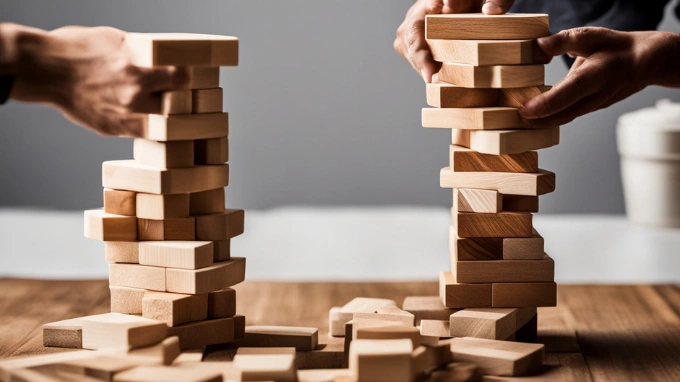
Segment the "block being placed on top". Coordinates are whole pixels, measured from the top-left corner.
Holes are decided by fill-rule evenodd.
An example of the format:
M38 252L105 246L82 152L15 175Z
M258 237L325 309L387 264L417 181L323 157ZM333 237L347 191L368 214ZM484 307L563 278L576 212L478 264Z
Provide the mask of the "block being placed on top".
M467 40L499 40L522 39L535 39L549 35L549 16L545 14L519 14L487 15L480 13L464 13L458 14L426 15L425 26L426 39Z
M167 327L164 322L157 321L135 316L116 313L110 313L85 317L82 321L82 336L84 349L93 349L116 348L132 349L156 344L164 340L167 335Z
M318 344L318 329L309 327L273 326L246 326L245 331L245 338L240 342L240 346L249 347L292 347L299 351L310 351L315 350Z
M483 66L475 66L463 64L447 63L442 63L442 67L438 73L438 78L442 81L455 85L468 88L514 88L536 86L543 86L545 81L545 74L544 65L505 65Z
M523 128L534 128L519 116L518 109L505 107L481 107L477 108L422 108L422 126L426 128L445 128L475 130L497 130Z
M497 106L497 94L498 90L494 89L472 89L458 86L443 82L435 82L426 84L426 96L428 105L435 107L444 108L482 107L493 107Z
M162 115L149 114L145 121L142 138L155 141L170 141L202 139L227 137L229 132L228 123L228 113L206 113L202 114L188 114L164 116Z
M146 241L139 243L139 264L159 267L189 269L199 269L207 267L213 264L213 260L214 252L213 243L209 241Z
M149 291L144 296L142 302L142 316L146 318L164 322L171 327L190 322L204 320L208 317L208 294L203 294L189 295L172 293L156 292Z
M443 188L479 188L491 190L495 190L503 194L508 194L534 196L549 193L555 190L555 173L540 169L537 173L518 173L484 172L454 172L448 167L444 167L440 173L440 186Z
M223 212L214 214L200 215L195 216L196 222L196 240L227 240L244 233L244 210L236 209L227 209Z
M497 155L487 154L480 153L465 147L454 145L450 145L450 166L454 172L504 172L527 173L534 173L538 172L538 153L535 151L529 151L521 153Z
M226 136L221 138L203 139L194 141L194 164L198 165L217 164L221 164L227 162L229 158L228 139Z
M177 168L192 167L194 164L194 142L189 140L165 142L160 142L141 139L135 139L133 146L133 156L135 160L141 164L163 169L170 168Z
M481 66L504 65L531 64L534 62L533 58L534 40L453 40L431 39L427 41L435 61Z
M209 267L196 270L177 269L169 268L165 269L166 277L166 291L175 293L196 294L207 293L231 287L245 280L245 268L246 262L245 258L231 258L231 260L217 263Z
M104 191L104 212L111 214L127 216L136 216L136 193L133 191L121 190L117 190L105 188Z
M110 214L100 209L95 210L88 210L84 211L84 236L91 239L103 241L137 241L137 222L135 217Z
M127 33L125 39L125 45L133 53L133 63L138 66L148 67L165 65L188 66L238 66L238 52L239 42L237 37L202 34L178 33Z
M178 194L157 194L137 193L137 218L160 220L178 218L190 218L190 194L186 193Z
M194 217L187 217L185 218L175 218L159 220L145 219L138 219L138 240L143 241L154 241L175 240L190 241L195 240L195 221Z
M550 127L546 128L542 128L518 130L480 130L452 129L452 144L469 148L480 153L496 155L521 153L528 151L546 148L559 144L559 127Z

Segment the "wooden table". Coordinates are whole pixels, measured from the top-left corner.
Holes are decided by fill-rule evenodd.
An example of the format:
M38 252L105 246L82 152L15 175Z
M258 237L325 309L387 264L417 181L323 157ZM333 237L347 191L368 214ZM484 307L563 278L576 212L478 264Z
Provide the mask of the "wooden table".
M665 285L651 286L646 285L620 286L563 285L558 288L558 308L539 308L539 340L547 344L546 372L539 376L514 380L612 381L680 381L680 286ZM109 307L108 285L106 280L82 281L54 281L15 279L0 279L0 358L60 351L42 347L42 324L72 317L108 312ZM293 325L318 327L321 335L327 332L329 307L342 305L355 296L391 298L400 303L406 295L436 295L438 287L435 282L373 283L288 283L246 282L236 287L238 311L246 316L249 324Z

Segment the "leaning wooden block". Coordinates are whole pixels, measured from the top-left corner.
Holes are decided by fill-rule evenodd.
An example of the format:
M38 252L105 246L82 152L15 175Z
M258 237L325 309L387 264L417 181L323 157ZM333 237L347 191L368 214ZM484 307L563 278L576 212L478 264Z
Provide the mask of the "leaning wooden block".
M125 44L132 54L134 65L147 67L167 65L186 66L238 66L238 52L239 42L237 37L203 34L179 33L126 33Z
M479 13L463 13L457 14L427 15L425 20L426 39L464 40L471 39L494 40L523 39L534 39L550 35L548 14L519 14L487 15Z
M221 164L227 162L229 158L228 139L226 136L221 138L203 139L194 141L194 163L198 165Z
M82 323L82 329L83 349L90 349L119 348L130 349L153 345L165 339L167 335L167 328L165 323L141 317L116 313L108 313L99 315L84 317Z
M49 323L43 325L43 346L48 347L73 348L78 349L82 349L82 318L75 318Z
M492 107L497 106L497 89L472 89L458 86L443 82L426 83L426 94L427 104L434 107L443 108L483 107Z
M450 337L449 332L450 332L449 325L449 321L443 320L429 320L425 319L420 321L420 334L424 336L431 336L435 337L446 338Z
M422 126L426 128L444 128L474 130L484 130L525 129L523 128L534 129L527 122L520 117L518 109L514 108L500 107L481 107L477 108L422 108Z
M116 382L211 382L218 382L223 381L222 373L211 368L191 367L152 366L140 366L115 374L113 381Z
M166 270L163 268L132 264L111 263L109 266L109 284L115 286L119 286L136 288L159 291L165 291L166 285Z
M108 161L103 163L103 187L132 190L145 193L162 194L170 194L191 193L226 187L229 179L229 169L228 164L203 166L189 168L169 169L160 169L139 164L133 160L123 160L119 161Z
M444 167L440 173L440 186L443 188L479 188L495 190L503 194L530 195L541 195L555 191L555 173L540 169L538 173L509 173L487 172L454 172L448 167Z
M208 241L149 241L139 243L139 264L146 265L169 268L196 269L204 268L213 264L213 243Z
M105 242L105 258L107 262L114 263L138 263L139 256L138 247L140 242Z
M218 213L224 212L225 208L225 195L224 188L218 188L216 189L193 193L189 194L190 202L189 201L191 215L198 215Z
M147 292L144 297L142 303L142 317L164 322L170 327L178 326L185 323L203 320L208 317L208 294L187 295L171 293L157 292Z
M192 105L192 112L196 114L201 113L213 113L222 111L223 99L223 89L218 87L219 88L207 89L201 89L193 90Z
M107 213L102 210L86 210L84 213L84 236L91 239L103 241L137 241L137 222L135 217L116 215Z
M147 140L158 141L181 141L224 137L228 136L228 113L205 113L203 114L187 114L166 116L153 114L148 115L143 126L142 137Z
M492 339L505 339L517 331L517 310L508 308L507 309L491 308L472 308L461 310L451 315L449 320L450 328L450 337L470 337Z
M234 358L233 363L233 367L239 371L241 381L262 381L269 380L285 382L297 380L297 371L295 365L295 354L237 354Z
M354 380L362 381L383 382L381 381L389 382L410 381L412 372L411 369L411 353L413 349L411 341L407 339L395 339L391 340L354 340L350 346L349 363L349 368L352 374Z
M492 306L492 284L464 284L456 283L450 272L441 272L439 281L440 291L440 296L443 302L446 307L459 309L466 308L483 308Z
M437 296L409 296L404 299L403 304L403 309L415 315L416 325L419 325L422 319L432 320L448 320L451 314L452 314L458 310L447 308L443 303L441 297Z
M173 327L167 328L168 336L178 336L181 350L195 349L202 348L208 345L217 344L230 343L234 341L235 330L235 322L234 318L220 318L193 322Z
M552 282L545 282L541 283L496 283L492 284L492 307L541 307L556 306L557 288L556 283Z
M463 64L449 63L444 62L438 74L439 80L462 87L473 88L513 88L543 85L545 81L544 72L544 65L505 65L483 66L475 66Z
M532 344L463 337L450 340L454 360L458 362L472 362L479 368L481 373L485 375L516 376L526 375L538 372L542 366L545 350L544 344Z
M188 193L176 194L157 194L137 193L137 217L145 219L151 219L158 220L178 218L189 218L190 214L190 198Z
M428 39L427 43L435 61L465 64L476 66L531 64L534 62L533 56L533 52L535 44L535 40L456 40Z
M523 153L496 155L480 153L462 146L450 145L450 166L454 172L504 172L527 173L534 173L538 172L538 153L535 151L528 151Z
M379 326L358 328L356 331L356 336L353 335L353 340L360 339L387 340L385 339L408 339L411 341L414 348L420 347L420 337L421 339L420 331L417 327L404 325L394 325L392 326Z
M145 364L166 365L171 365L180 354L179 337L171 336L157 344L152 346L135 349L128 351L125 355L126 358Z
M181 114L192 114L192 90L175 90L173 91L166 91L161 94L161 109L160 114L164 115Z
M511 88L499 89L498 106L516 107L519 108L523 107L526 101L539 95L551 89L551 86L530 86L532 87Z
M464 238L469 237L532 237L532 214L528 213L503 212L499 213L482 213L456 212L455 206L452 210L453 225L457 228L458 237Z
M136 216L136 194L134 191L118 190L104 188L104 212L111 214L127 216Z
M318 329L306 327L274 326L246 326L245 331L245 338L240 342L240 346L249 347L293 347L298 351L310 351L316 349L318 342Z
M233 317L236 313L236 295L235 290L228 288L225 289L208 293L208 317L213 318Z
M213 261L218 262L230 260L231 256L230 255L230 240L222 240L218 241L213 241L214 252L213 253Z
M146 291L145 289L109 285L111 300L111 312L115 313L132 314L142 314L142 300Z
M171 168L181 168L192 167L194 164L194 146L193 141L187 140L164 142L159 142L143 139L135 139L133 146L133 157L138 163L162 169Z
M494 213L502 212L502 195L498 192L494 190L473 189L465 188L453 188L453 205L460 212Z
M143 241L183 240L188 241L195 240L195 221L194 217L189 217L185 218L175 218L159 220L147 219L138 219L138 240Z
M459 283L504 283L527 282L550 282L554 281L554 261L547 255L541 260L495 260L473 261L453 261L451 265L453 278Z
M196 222L196 240L227 240L244 233L244 210L236 209L225 209L224 212L213 214L195 216Z
M519 153L551 147L559 143L559 127L550 127L548 128L539 128L519 130L479 130L457 129L452 129L452 144L466 147L481 153L497 155Z
M191 294L201 294L223 289L228 288L241 282L245 279L245 268L246 262L245 258L240 258L234 257L231 260L217 263L209 267L196 270L166 268L166 290L169 292Z
M538 196L506 195L508 194L502 196L503 202L503 212L539 212L539 200Z
M531 238L462 238L458 237L456 228L452 226L450 229L450 252L452 261L502 260L541 260L544 255L544 239L533 229Z

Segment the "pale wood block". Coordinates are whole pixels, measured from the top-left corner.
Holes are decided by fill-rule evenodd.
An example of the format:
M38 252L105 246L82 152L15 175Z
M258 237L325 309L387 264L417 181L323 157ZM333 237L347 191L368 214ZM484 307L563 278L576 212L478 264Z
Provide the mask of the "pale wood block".
M232 289L228 288L225 289L208 293L208 317L213 318L233 317L236 313L236 292Z
M133 191L121 190L117 190L105 188L104 191L104 212L111 214L127 216L135 216L136 212L136 193Z
M137 241L137 222L135 217L110 214L100 209L95 210L88 210L84 211L84 236L91 239L103 241Z
M464 40L475 39L488 40L534 39L550 35L548 14L519 14L487 15L480 13L463 13L456 14L427 15L425 21L426 39Z
M542 283L496 283L492 284L492 307L543 307L556 306L557 292L557 285L553 282L546 282Z
M541 86L535 86L516 88L507 88L499 90L498 101L498 106L514 107L521 108L530 99L550 90L553 87L543 85Z
M8 359L0 360L0 381L13 381L10 379L14 373L31 368L35 368L50 365L61 362L92 357L92 351L77 350L79 351L60 352L56 353L31 356L17 357ZM29 379L27 380L33 382Z
M481 237L532 237L532 214L528 213L505 212L497 213L482 213L456 212L455 206L452 210L453 225L457 230L457 236L463 238L472 237L476 238Z
M404 325L394 325L390 326L381 326L357 328L355 337L353 334L353 340L360 339L386 340L387 339L407 339L411 341L414 348L420 347L420 331L417 327Z
M269 380L285 382L297 380L297 370L295 366L295 354L237 354L234 358L233 363L233 367L240 371L240 381L265 381Z
M232 317L234 324L234 335L235 339L243 339L245 336L245 316L237 314Z
M156 344L167 338L167 328L165 323L141 317L116 313L109 313L99 315L84 317L82 323L82 336L84 349L98 349L113 348L132 349Z
M363 320L372 320L391 321L401 323L405 325L414 326L415 324L415 316L411 313L400 309L395 307L387 308L378 309L376 313L361 313L361 312L353 314L353 321L355 322Z
M136 288L159 291L165 291L166 284L165 269L161 268L134 264L127 264L111 263L109 266L109 284L115 286L120 286Z
M296 354L296 347L244 347L240 346L236 351L236 355L241 355L264 354Z
M444 128L474 130L493 130L516 129L535 129L535 127L529 125L527 121L521 118L517 108L499 107L480 107L476 108L423 108L421 118L423 127L428 128Z
M541 260L545 252L544 249L544 240L535 229L532 232L532 237L528 238L503 238L503 259L508 260Z
M56 371L60 374L84 376L90 377L105 381L112 381L116 374L135 367L141 366L139 361L134 360L115 355L102 354L98 354L90 358L62 362L55 365Z
M340 368L343 364L344 354L344 341L341 339L328 338L322 334L320 340L320 344L315 351L299 352L296 353L296 365L298 369Z
M492 339L505 339L517 331L517 310L510 308L471 308L461 310L451 315L449 320L450 328L450 337L470 337Z
M192 114L192 90L176 90L174 91L166 91L161 93L161 110L160 114L164 115L181 114Z
M475 364L466 362L455 362L447 364L445 368L434 370L431 374L431 378L436 381L461 382L465 382L478 381L482 378Z
M385 327L402 326L406 326L410 327L411 326L402 322L398 322L383 320L358 320L356 321L352 320L346 324L346 329L349 329L349 332L346 332L346 339L345 337L346 346L350 346L347 344L357 337L357 332L364 329L373 328ZM349 350L349 347L346 348Z
M175 336L171 336L157 344L152 346L134 349L127 352L126 357L135 361L146 364L167 365L171 365L179 357L180 353L179 339Z
M173 327L167 328L168 336L178 336L181 350L195 349L202 348L208 345L230 343L234 341L235 329L235 318L219 318L193 322Z
M103 187L132 190L145 193L160 194L172 194L191 193L226 187L229 179L229 169L228 164L218 165L200 166L189 168L167 169L160 169L140 164L132 160L123 160L119 161L108 161L103 163Z
M146 291L145 289L109 285L111 301L111 312L115 313L132 314L142 314L142 300Z
M173 362L172 365L179 366L183 364L190 364L198 362L202 362L204 353L204 348L198 348L191 350L182 352ZM172 338L178 338L177 336Z
M440 296L443 302L446 307L459 309L466 308L483 308L492 306L492 284L464 284L456 283L450 272L441 272L439 281L440 291Z
M348 321L352 320L355 313L374 313L379 309L389 307L396 307L395 301L388 299L356 297L339 309L335 318L338 322L338 327L341 323L343 327Z
M165 382L172 381L195 382L219 382L223 380L222 373L211 368L191 367L184 368L167 366L140 366L115 374L113 381L118 382Z
M342 320L341 311L342 307L332 307L329 311L329 334L334 337L343 337L345 333L345 326L346 322Z
M245 268L246 262L245 258L235 257L228 261L216 263L212 266L196 270L177 269L169 268L166 269L166 290L169 292L191 294L201 294L228 288L245 280Z
M82 349L82 318L75 318L44 324L43 327L43 346L48 347L73 348L78 349Z
M559 127L549 127L549 128L514 130L480 130L452 129L452 143L461 146L466 147L481 153L497 155L518 153L546 148L559 144Z
M223 89L218 87L219 88L207 89L198 89L192 91L192 112L196 114L201 113L214 113L222 111L223 101Z
M165 65L188 66L238 66L238 38L229 36L183 33L126 33L125 44L133 55L134 65L148 67Z
M449 326L449 321L441 320L430 320L424 319L420 321L420 333L424 336L428 336L441 337L446 338L451 337L449 334L450 331Z
M504 172L527 173L534 173L538 172L538 153L535 151L529 151L522 153L497 155L480 153L462 146L450 145L450 166L454 172Z
M211 66L192 66L187 68L189 75L189 80L187 84L181 87L183 89L207 89L219 87L219 76L220 72L219 67Z
M438 296L407 296L403 302L403 309L415 315L416 325L419 325L422 319L431 320L448 320L451 314L452 314L458 310L447 308L443 303L442 299Z
M426 94L427 104L434 107L443 108L483 107L492 107L497 106L497 89L472 89L462 87L439 81L426 84Z
M354 340L350 346L349 363L349 368L353 376L353 380L379 382L383 381L388 382L410 381L412 373L411 366L411 353L413 349L411 341L407 339L394 339L392 340Z
M160 220L175 218L188 218L190 215L190 194L186 193L178 194L157 194L137 193L137 218Z
M531 64L534 62L533 57L533 53L535 44L535 40L455 40L429 39L427 43L435 61L465 64L476 66Z
M194 151L194 162L196 165L217 164L221 164L227 162L229 158L228 139L226 136L221 138L203 139L194 141L195 146Z
M56 371L57 365L49 365L45 366L40 366L30 369L20 369L12 370L7 380L11 382L99 382L102 380L92 377L82 375L59 373Z
M442 63L442 67L438 73L438 77L442 81L463 87L472 88L511 88L537 86L542 86L545 81L545 74L544 65L505 65L483 66L476 66L452 63Z
M501 194L494 190L473 189L465 188L461 189L453 188L453 205L460 212L494 213L501 212L503 199Z
M143 139L135 139L133 146L133 157L138 163L161 169L176 168L185 168L194 166L194 146L193 141L187 140L164 142L160 142Z
M297 378L298 382L322 382L347 381L351 380L351 373L349 369L309 369L305 370L297 370Z
M142 304L142 317L164 322L170 327L177 326L186 323L208 319L208 298L207 294L188 295L171 293L155 292L150 292L145 293Z
M448 167L444 167L440 173L440 186L443 188L477 188L495 190L503 194L510 194L534 196L549 193L555 190L555 173L541 169L536 173L510 173L488 172L454 172Z
M105 242L105 258L108 263L138 263L139 255L138 248L139 242Z
M244 233L244 210L236 209L225 209L224 212L214 214L200 215L195 216L196 222L196 240L227 240Z
M150 241L139 243L139 264L146 265L169 268L194 269L204 268L213 264L213 243L202 241Z
M531 238L459 238L456 231L455 226L450 227L450 252L452 261L502 260L541 260L544 255L544 240L534 228Z
M230 253L230 240L221 240L219 241L213 241L213 246L214 250L213 257L213 261L216 262L226 261L231 258Z
M451 263L453 276L457 283L504 283L527 282L550 282L554 281L554 261L546 254L542 260L494 260L472 261L456 261Z
M538 196L507 195L502 195L503 201L503 212L539 212L539 200Z
M197 215L210 214L224 212L225 208L225 195L224 188L219 188L190 194L190 215Z
M205 113L201 114L188 114L164 116L162 115L149 114L145 121L142 138L153 141L181 141L224 137L228 136L228 113Z
M310 351L316 349L318 342L318 329L309 327L275 326L246 326L244 339L240 341L240 345L246 347L293 347L298 351Z
M191 241L196 239L195 225L195 221L194 217L188 217L184 218L173 218L160 220L146 219L139 219L137 224L138 232L137 236L140 241L152 241L175 240ZM141 260L141 251L140 258Z
M450 342L454 360L458 362L470 362L475 364L483 375L519 376L537 373L541 368L543 363L545 348L543 344L533 344L463 337L465 338L451 338Z

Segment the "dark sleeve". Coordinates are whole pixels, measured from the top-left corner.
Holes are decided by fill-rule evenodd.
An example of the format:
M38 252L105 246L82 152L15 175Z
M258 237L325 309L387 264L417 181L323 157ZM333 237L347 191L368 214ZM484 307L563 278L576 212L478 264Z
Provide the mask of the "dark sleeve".
M14 76L0 76L0 105L5 103L8 100L14 80Z

